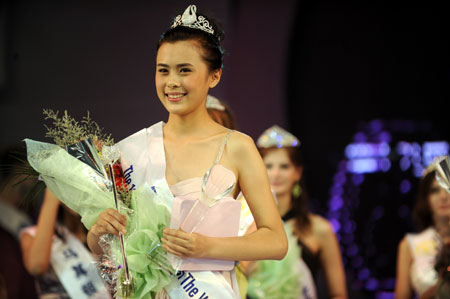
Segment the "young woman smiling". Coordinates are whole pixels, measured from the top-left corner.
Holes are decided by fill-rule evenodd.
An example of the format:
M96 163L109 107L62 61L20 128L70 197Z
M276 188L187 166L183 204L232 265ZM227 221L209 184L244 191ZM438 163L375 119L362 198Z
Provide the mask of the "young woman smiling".
M189 233L179 229L164 228L163 248L173 255L184 258L216 259L233 261L238 260L283 259L287 249L287 242L282 223L274 202L264 164L251 138L243 133L232 131L218 124L209 117L206 107L206 100L209 90L219 84L222 74L223 52L219 42L224 38L222 32L214 22L202 14L197 14L196 7L191 4L184 13L176 18L170 29L163 34L157 46L155 85L159 99L169 114L167 123L158 123L145 130L145 138L149 138L148 148L141 151L150 157L149 178L159 173L164 174L153 182L147 182L163 193L168 190L175 196L182 196L190 192L199 198L204 174L214 165L221 165L224 172L231 172L235 178L236 186L231 194L235 197L242 190L254 217L258 229L254 233L241 237L209 237L195 232ZM208 271L191 272L197 286L201 284L210 291L212 298L240 298L233 271L212 272ZM98 243L99 237L105 234L125 233L126 217L114 210L110 209L100 214L97 223L89 230L88 243L93 252L102 253ZM166 289L171 298L184 298L183 288L174 277L175 283ZM133 160L125 154L124 145L121 149L123 159ZM134 184L144 183L145 179L139 182L136 178ZM136 137L132 135L120 143ZM145 166L134 164L136 168Z

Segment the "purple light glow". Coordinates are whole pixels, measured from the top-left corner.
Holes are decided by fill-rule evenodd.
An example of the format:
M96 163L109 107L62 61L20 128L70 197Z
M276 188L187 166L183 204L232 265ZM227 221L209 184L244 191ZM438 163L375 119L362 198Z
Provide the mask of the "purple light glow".
M372 291L378 288L378 280L374 278L369 278L366 283L365 286L366 289Z
M383 292L378 292L375 297L375 299L395 299L395 294L393 292L389 292L381 291Z
M351 234L356 230L356 225L354 221L346 221L343 226L342 229L344 233Z
M334 185L331 190L330 195L334 197L339 196L341 196L343 193L343 187L341 185L335 184Z
M408 156L412 155L413 150L411 144L407 142L402 141L398 142L396 149L399 155Z
M358 186L363 183L364 179L364 175L362 174L356 174L352 176L352 181L353 185Z
M343 204L343 199L339 196L334 196L330 199L329 203L329 207L331 211L336 211L342 208Z
M416 142L412 143L412 153L413 157L415 155L420 155L420 154L422 150L421 146Z
M357 132L354 136L354 141L358 143L361 142L366 142L367 140L367 139L366 135L362 132Z
M378 171L378 163L376 159L371 159L367 158L365 159L357 159L349 161L347 165L347 170L351 173L373 173Z
M370 132L375 133L379 132L382 128L383 126L383 122L380 120L374 120L369 123Z
M395 278L388 278L390 279L385 279L379 282L380 287L384 289L393 289L395 286L396 281Z
M421 164L422 159L420 155L418 154L414 154L411 156L411 160L412 164L416 165Z
M359 250L358 246L356 244L352 244L347 248L346 253L346 255L350 257L353 257L357 255Z
M384 142L389 143L392 139L392 137L390 133L385 131L384 131L379 134L378 139L380 142Z
M364 281L362 280L366 280L368 277L369 279L370 273L369 269L365 268L364 268L362 269L358 272L358 279Z
M432 163L435 158L438 157L445 155L448 155L449 151L449 145L447 142L443 141L444 142L428 142L424 143L423 148L423 162L425 166L427 166L431 163Z
M435 142L425 142L423 145L423 153L424 157L431 157L440 156L448 154L449 149L449 145L447 142L443 141L439 141Z
M357 256L353 258L351 262L351 266L354 268L360 268L363 264L363 258L361 256Z
M340 223L337 219L333 218L334 219L330 219L330 223L332 227L334 232L337 233L340 231L341 227Z
M405 156L400 159L400 168L403 172L404 171L408 170L411 165L411 163L408 157Z
M414 171L413 172L415 177L419 177L417 178L421 177L424 170L424 167L420 165L416 165L418 166L414 167Z
M329 219L340 218L341 214L340 211L330 211L332 210L328 211L327 215L327 219Z
M337 184L343 185L346 181L346 176L344 172L339 172L335 174L334 178L334 182Z
M380 160L378 160L379 164L379 169L383 171L383 172L387 172L390 168L391 167L391 163L389 159L388 158L384 158Z
M355 143L347 145L345 152L347 158L351 160L352 159L362 158L379 157L384 157L390 154L390 146L385 142L380 143Z
M384 216L384 208L381 206L377 206L372 212L372 216L374 220L378 220Z
M409 180L405 179L400 183L400 192L403 194L405 194L409 192L411 188L411 182L410 184Z
M347 161L345 160L343 160L339 162L338 167L338 171L344 173L347 171Z

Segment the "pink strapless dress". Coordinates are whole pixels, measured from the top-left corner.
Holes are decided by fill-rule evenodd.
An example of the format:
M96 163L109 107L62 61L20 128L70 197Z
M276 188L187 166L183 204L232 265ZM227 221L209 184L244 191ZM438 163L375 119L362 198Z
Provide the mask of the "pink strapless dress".
M230 197L225 197L207 211L205 217L194 231L203 235L219 237L226 237L237 236L237 230L239 226L241 203ZM170 190L175 198L172 213L180 215L180 218L172 217L171 222L171 227L176 228L180 226L182 221L195 201L200 198L202 182L202 177L196 177L176 183L178 184L170 186ZM227 261L208 259L199 259L189 258L183 260L181 270L187 270L196 271L218 269L228 269L228 271L213 271L221 274L230 285L235 293L237 298L240 298L238 286L234 272L234 261ZM211 227L215 227L214 234L210 234ZM183 200L191 201L183 206Z

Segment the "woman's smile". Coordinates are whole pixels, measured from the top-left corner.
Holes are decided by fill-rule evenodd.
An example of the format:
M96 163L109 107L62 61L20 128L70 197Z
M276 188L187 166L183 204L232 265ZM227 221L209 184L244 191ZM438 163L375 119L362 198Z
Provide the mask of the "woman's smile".
M165 94L167 100L171 102L178 102L182 101L185 97L187 93L171 92Z

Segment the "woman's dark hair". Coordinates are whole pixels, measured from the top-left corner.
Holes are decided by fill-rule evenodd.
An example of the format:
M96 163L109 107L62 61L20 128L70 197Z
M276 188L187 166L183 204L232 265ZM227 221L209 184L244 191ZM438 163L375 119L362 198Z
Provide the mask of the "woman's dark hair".
M425 229L432 225L433 225L433 218L431 210L429 203L429 195L431 191L431 187L433 182L434 182L436 173L433 171L421 178L419 185L418 192L415 204L413 208L413 219L421 230Z
M208 17L201 13L196 14L205 17L214 30L214 35L199 29L187 27L180 25L174 28L171 28L162 34L157 45L157 51L164 42L173 43L179 41L193 40L197 41L203 50L202 57L208 65L210 71L218 70L223 68L223 62L224 52L220 44L220 43L224 38L224 32L216 21Z
M308 216L309 211L308 207L309 203L308 197L304 183L303 175L299 182L301 190L300 195L292 198L292 209L296 222L297 228L301 231L308 230L311 224L310 220ZM287 153L290 160L294 165L296 167L304 167L303 158L300 151L298 147L285 146L287 147L282 147ZM277 149L277 147L271 147L269 148L259 148L259 152L263 158L271 151Z

